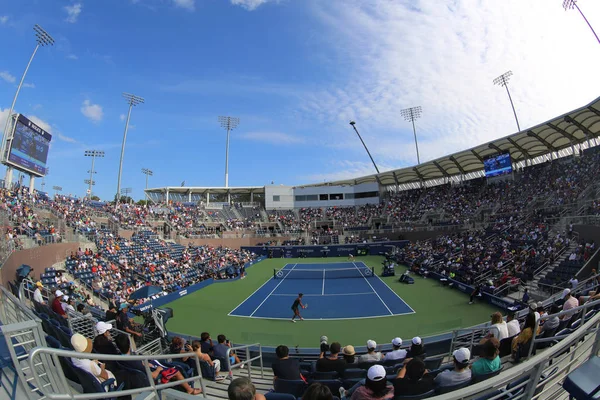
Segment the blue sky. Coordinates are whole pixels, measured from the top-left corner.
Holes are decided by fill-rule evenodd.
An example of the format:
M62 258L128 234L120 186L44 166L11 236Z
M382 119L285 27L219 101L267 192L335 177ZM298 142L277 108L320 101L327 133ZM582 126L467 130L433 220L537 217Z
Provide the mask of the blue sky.
M600 46L577 12L562 10L561 1L533 0L509 0L500 4L471 0L452 1L324 0L7 0L0 10L0 110L5 117L20 76L34 47L33 24L39 24L55 38L56 46L40 49L29 72L15 109L43 125L53 134L46 189L59 184L67 194L84 195L91 160L83 156L84 150L105 150L106 157L98 160L95 193L104 199L114 196L127 105L120 93L129 92L145 98L146 102L133 110L124 161L122 187L133 187L135 198L141 198L145 180L140 168L152 168L151 187L171 185L223 186L225 133L216 119L220 114L240 117L240 126L232 132L230 152L230 186L312 183L373 173L372 165L347 121L354 119L382 171L416 164L411 126L398 115L400 109L421 104L424 116L417 122L422 160L428 160L514 132L515 125L505 92L490 82L501 73L513 69L511 89L522 127L531 126L589 102L600 95L600 81L594 71L600 63ZM596 29L600 31L600 5L592 0L577 2ZM569 57L561 48L585 56Z

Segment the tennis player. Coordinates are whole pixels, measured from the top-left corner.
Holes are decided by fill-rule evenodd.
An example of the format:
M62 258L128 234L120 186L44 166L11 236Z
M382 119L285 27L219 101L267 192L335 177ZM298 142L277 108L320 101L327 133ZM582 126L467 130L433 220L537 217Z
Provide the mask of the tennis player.
M295 300L291 308L293 310L294 314L291 321L294 323L296 322L295 319L297 316L300 320L304 320L300 314L299 308L305 309L306 307L302 302L303 293L299 293L298 297Z
M348 261L354 261L355 259L354 255L350 253L348 255Z

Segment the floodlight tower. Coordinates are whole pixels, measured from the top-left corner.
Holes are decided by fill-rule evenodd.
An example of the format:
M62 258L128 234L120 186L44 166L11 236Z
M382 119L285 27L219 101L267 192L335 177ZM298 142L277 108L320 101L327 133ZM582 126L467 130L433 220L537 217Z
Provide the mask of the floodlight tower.
M141 172L146 175L146 180L145 187L146 191L148 187L148 180L149 176L153 176L153 171L147 168L142 168ZM144 192L145 194L145 196L147 196L146 192Z
M115 209L118 208L120 198L121 188L121 182L122 170L124 155L126 141L127 135L131 112L133 107L146 101L142 98L128 93L123 93L123 97L128 101L129 106L124 133L121 152L119 167L116 197L115 205Z
M564 0L563 3L563 8L568 11L570 9L576 8L579 12L589 27L599 43L600 43L600 39L587 19L581 10L576 3L576 0Z
M92 150L87 150L84 152L84 156L91 157L92 159L91 170L87 171L91 174L90 175L88 193L89 198L91 199L92 193L92 187L95 183L93 179L93 177L96 172L94 171L95 159L97 157L103 158L105 155L104 151Z
M9 137L12 131L10 122L18 96L30 66L39 48L45 46L51 46L54 44L54 40L43 28L36 24L33 29L34 29L36 38L36 45L24 72L22 75L20 82L15 93L6 121L3 133L3 138L0 156L5 161L8 157L8 152L10 148L9 141L11 141L13 137ZM7 165L6 168L5 183L5 187L8 188L12 182L12 172L13 168Z
M228 188L228 167L229 149L230 135L230 131L237 127L239 124L239 118L235 117L223 116L219 116L218 119L222 127L227 130L226 149L226 154L225 177L225 187Z
M350 121L349 124L351 125L358 136L365 149L371 160L378 174L380 173L380 172L371 154L361 136L355 125L356 124L355 121Z
M61 192L63 190L62 187L58 186L53 186L53 190L55 191L55 198L58 194L58 192Z
M132 188L128 187L129 188L124 188L121 190L121 194L125 196L125 197L129 197L131 201L132 201L131 197L128 195L132 193Z
M415 144L416 149L417 161L418 165L420 165L420 160L416 130L414 121L421 117L422 110L421 106L412 107L399 111L406 121L410 121L412 122Z
M513 74L510 70L505 73L501 75L493 80L494 85L504 86L506 89L511 105L516 122L518 129L519 133L521 131L519 123L510 92L509 93L508 82L510 78Z

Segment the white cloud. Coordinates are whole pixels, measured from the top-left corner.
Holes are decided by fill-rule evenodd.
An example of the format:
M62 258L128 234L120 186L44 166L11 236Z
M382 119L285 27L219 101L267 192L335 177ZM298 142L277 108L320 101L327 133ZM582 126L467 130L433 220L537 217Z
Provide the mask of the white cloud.
M233 5L238 5L244 8L249 11L252 11L256 9L260 6L268 2L274 1L272 0L230 0Z
M78 60L78 56L74 54L69 54L67 57L67 59L74 60Z
M93 122L97 123L102 120L103 116L103 110L101 106L97 104L92 104L89 100L85 100L82 105L81 110L82 114Z
M421 105L424 113L416 123L421 162L429 160L510 134L517 130L505 89L492 84L493 79L508 70L515 72L509 85L522 130L585 104L600 94L600 80L594 79L600 60L598 45L588 27L575 12L565 12L559 4L549 4L545 0L490 2L471 4L472 0L458 0L450 3L439 1L344 0L340 3L314 0L308 4L322 27L315 50L315 58L326 57L329 65L336 65L335 72L325 77L323 87L304 91L296 112L304 119L324 128L332 127L331 132L323 138L332 148L347 139L348 120L354 119L376 161L399 167L416 163L412 125L398 114L401 109ZM586 2L586 16L598 19L600 2ZM586 54L585 62L572 57L557 57L555 49L568 49L570 54ZM351 146L357 158L365 155L357 138L352 138L357 142Z
M280 132L248 132L240 135L240 138L247 140L273 144L275 145L290 144L300 144L305 142L304 138Z
M0 16L0 25L6 24L8 22L9 18L8 16L2 15L4 16Z
M78 141L73 138L67 136L60 133L58 133L57 136L59 140L69 143L78 143L76 142Z
M31 83L29 83L25 82L23 85L24 88L35 88L35 84Z
M15 76L14 76L7 71L0 71L0 78L4 80L9 83L15 83L16 79Z
M126 115L124 114L120 114L119 118L121 122L122 121L125 121L126 117Z
M186 9L190 11L194 11L195 9L195 0L172 0L176 7L177 7Z
M79 16L82 10L82 4L80 3L76 3L70 6L65 6L64 9L66 11L67 15L66 21L70 23L74 23L77 22Z

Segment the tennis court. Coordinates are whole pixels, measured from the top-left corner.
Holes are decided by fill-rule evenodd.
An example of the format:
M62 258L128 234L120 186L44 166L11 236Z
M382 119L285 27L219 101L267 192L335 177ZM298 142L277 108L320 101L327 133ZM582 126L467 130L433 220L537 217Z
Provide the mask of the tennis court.
M344 263L304 264L300 263L286 264L283 268L273 271L273 276L227 315L251 318L272 319L292 319L291 305L299 293L304 293L303 302L309 306L301 312L305 320L329 320L352 319L396 316L415 313L413 309L366 265L361 262L342 262Z

